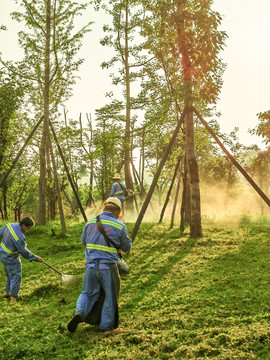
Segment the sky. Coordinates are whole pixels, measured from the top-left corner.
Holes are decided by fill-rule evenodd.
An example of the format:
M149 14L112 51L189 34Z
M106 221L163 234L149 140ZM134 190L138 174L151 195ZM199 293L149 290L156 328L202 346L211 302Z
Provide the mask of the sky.
M256 144L263 149L265 147L260 137L249 134L248 130L255 128L258 123L257 113L270 110L270 72L269 68L270 60L270 0L214 0L212 8L220 13L223 17L220 29L226 31L228 35L225 49L220 55L227 67L223 76L223 87L217 103L217 109L222 115L218 119L222 131L227 134L235 128L239 128L238 136L241 143L247 145ZM86 59L80 69L80 78L74 88L74 96L67 102L68 116L78 118L79 114L91 113L93 119L94 117L95 109L104 105L107 101L105 93L113 89L109 75L110 71L102 70L100 66L101 62L111 58L112 50L101 46L99 41L103 36L102 26L110 20L103 14L89 10L80 21L85 24L88 20L96 22L92 27L92 32L86 35L79 55ZM18 48L17 33L20 29L20 25L10 19L10 12L19 9L14 0L0 0L0 24L7 25L7 31L0 31L0 50L5 59L19 59L22 55L22 51Z

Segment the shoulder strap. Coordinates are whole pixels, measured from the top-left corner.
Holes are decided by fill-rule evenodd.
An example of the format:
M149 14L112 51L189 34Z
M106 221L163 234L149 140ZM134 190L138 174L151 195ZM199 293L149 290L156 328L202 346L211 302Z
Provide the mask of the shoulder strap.
M96 221L99 232L104 236L105 240L106 241L108 246L109 246L110 242L118 251L119 247L119 246L116 245L115 242L108 237L104 229L100 219L100 218L99 214L96 218Z

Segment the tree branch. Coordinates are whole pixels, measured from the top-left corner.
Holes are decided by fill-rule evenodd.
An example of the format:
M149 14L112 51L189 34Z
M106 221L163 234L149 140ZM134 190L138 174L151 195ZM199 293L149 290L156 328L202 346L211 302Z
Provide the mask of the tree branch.
M130 65L130 68L135 67L144 66L145 65L154 59L156 58L154 57L151 58L143 63Z
M40 28L44 35L46 34L45 30L43 28L36 20L33 14L31 9L26 0L23 0L24 3L30 15L30 16L37 26L39 28Z
M40 79L32 77L28 76L30 75L25 75L17 71L13 68L8 66L6 63L1 60L1 57L0 59L0 63L10 71L14 74L17 74L19 77L29 79L35 81L36 81L40 84L42 84L42 80L41 82Z
M56 27L55 23L56 15L56 0L55 0L54 5L54 9L53 26L53 50L55 58L56 66L54 71L49 82L52 83L53 79L57 72L59 67L58 57L57 55L55 39L56 39Z

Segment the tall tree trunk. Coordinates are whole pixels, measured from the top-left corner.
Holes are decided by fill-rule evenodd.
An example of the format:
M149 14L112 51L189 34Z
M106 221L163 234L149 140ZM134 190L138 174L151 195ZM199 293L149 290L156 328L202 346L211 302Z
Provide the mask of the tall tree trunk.
M183 79L185 86L185 106L187 109L187 113L185 117L186 154L190 184L190 199L191 209L190 232L190 237L202 237L201 218L200 192L198 167L195 153L194 136L193 111L192 106L192 87L193 69L189 54L189 44L186 39L185 35L187 30L185 27L185 22L181 20L180 16L184 11L187 4L187 0L176 0L176 4L178 15L176 26L177 26L177 37L179 51L181 55L181 63L183 71Z
M7 187L6 183L4 183L3 188L2 195L3 193L3 209L4 219L8 219L7 203Z
M142 185L144 182L144 159L145 137L145 127L143 127L142 142L140 158L141 165L140 168L140 173L141 177L140 177Z
M51 139L49 131L49 125L47 122L46 126L48 127L47 132L48 130L48 138L50 153L53 166L54 178L55 185L57 194L58 206L58 207L60 218L62 233L65 234L66 232L66 226L64 216L63 208L62 204L62 200L60 188L57 171L56 164L53 152L53 148L52 146Z
M4 220L4 216L3 211L0 203L0 212L2 220Z
M37 220L37 224L41 225L45 225L46 223L46 156L45 158L46 150L46 138L45 127L43 124L43 129L41 142L39 150L39 164L40 168L39 185L38 190L39 188L39 199L38 203Z
M202 237L201 216L200 194L199 179L199 174L195 151L194 138L193 110L191 104L188 104L187 107L188 110L185 119L186 141L186 152L188 169L190 184L190 205L191 209L190 230L190 237Z
M130 92L130 69L129 65L128 32L129 32L128 27L129 27L128 20L129 22L128 15L128 2L126 2L126 6L125 17L126 15L125 24L125 64L126 86L126 119L125 134L124 155L124 159L125 183L127 188L133 190L133 186L130 165L130 158L131 136L130 132L131 122L131 115ZM127 210L133 210L133 200L131 197L127 199L126 204Z
M66 199L70 206L71 212L73 214L77 213L76 212L73 204L72 201L66 191L63 185L61 188L61 190L63 193Z
M48 126L47 126L49 119L49 109L50 99L49 95L50 83L50 54L51 32L51 0L46 0L46 33L45 56L45 61L44 84L43 96L44 106L44 120L43 131L40 149L39 148L40 164L39 192L39 200L38 221L39 225L46 225L46 149L48 138Z
M161 223L162 222L165 211L170 198L170 195L173 188L174 183L178 170L181 159L180 157L177 161L174 173L169 189L167 193L166 199L163 206L160 216L159 223Z
M182 201L181 206L180 214L181 216L180 227L180 231L183 232L186 226L189 226L190 222L190 184L188 176L187 169L186 157L185 155L184 164L183 183Z
M73 183L75 183L74 173L72 157L71 149L69 141L68 126L67 115L68 111L66 110L64 110L64 116L66 131L66 140L68 159L70 168L70 172L72 179ZM80 112L79 121L81 121L81 114Z
M171 218L170 228L172 228L174 224L174 221L176 209L179 196L180 187L181 181L181 168L178 174L177 185L175 196Z
M146 192L140 179L140 177L135 167L132 159L130 157L130 163L132 167L135 181L136 181L136 178L139 186L140 194L142 198L146 196Z
M21 219L21 207L22 209L21 205L18 210L18 220L20 223Z
M55 188L52 175L51 163L48 148L47 150L47 177L48 181L47 186L47 210L47 219L51 220L55 220L56 211L55 202Z
M94 175L94 161L92 152L93 136L93 130L92 123L91 114L86 114L88 121L90 133L89 156L90 154L90 169L89 188L89 196L87 201L86 206L91 207L92 203L95 207L95 203L93 197L93 193Z

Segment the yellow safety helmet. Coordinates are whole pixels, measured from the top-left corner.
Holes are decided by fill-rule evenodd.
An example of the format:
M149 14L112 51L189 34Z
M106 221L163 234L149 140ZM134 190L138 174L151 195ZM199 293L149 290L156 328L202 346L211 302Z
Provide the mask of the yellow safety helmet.
M119 207L120 209L119 217L121 217L123 215L122 210L121 202L118 198L114 197L109 197L108 200L107 198L103 204L103 209L105 209L106 205L110 203L115 205Z
M120 180L121 178L119 173L115 173L112 179L116 180Z

